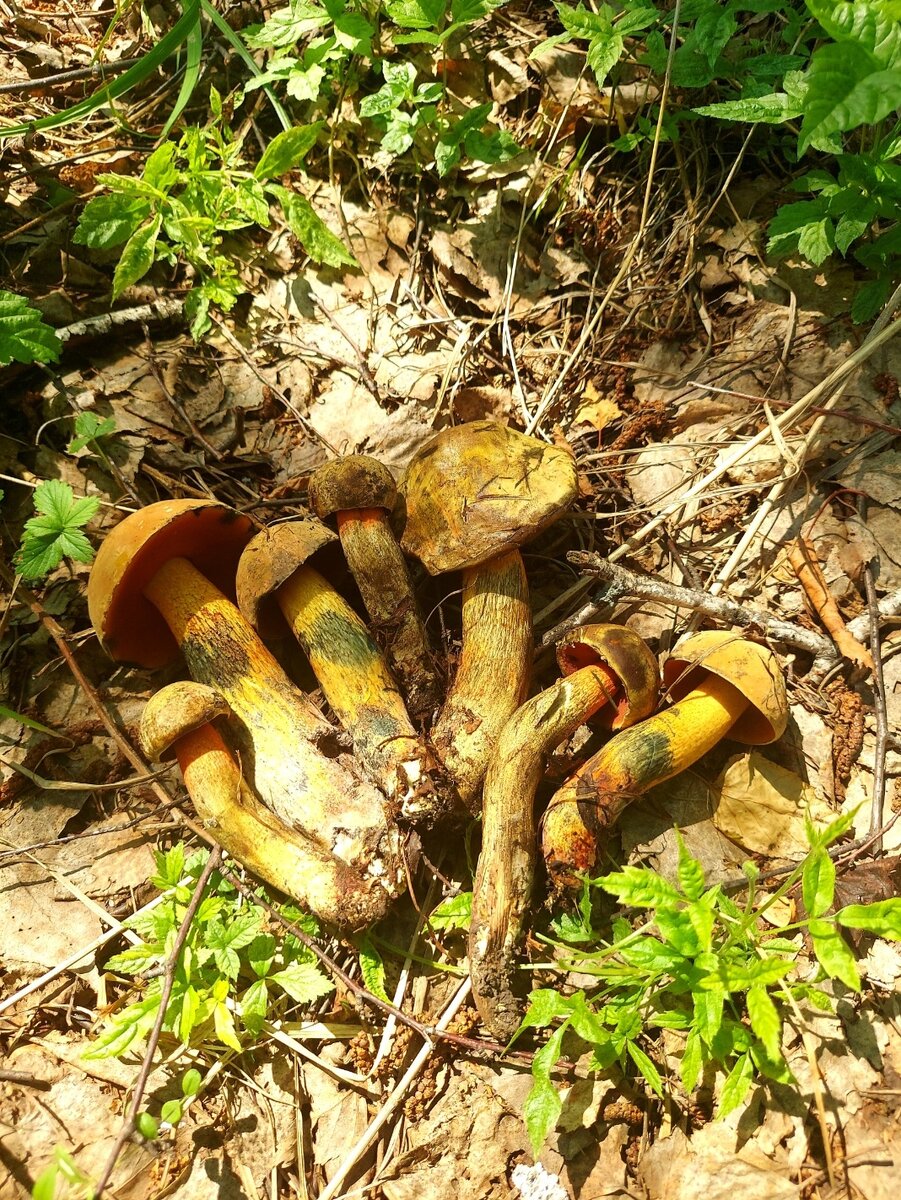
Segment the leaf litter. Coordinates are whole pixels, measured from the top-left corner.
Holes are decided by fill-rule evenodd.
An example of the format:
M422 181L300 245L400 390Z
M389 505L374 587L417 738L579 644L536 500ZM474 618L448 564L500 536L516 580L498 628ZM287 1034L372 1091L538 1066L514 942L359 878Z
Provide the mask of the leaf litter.
M345 222L361 274L297 271L276 244L245 314L199 348L180 332L124 333L71 359L54 382L27 394L34 414L4 446L3 471L27 482L50 478L103 503L90 528L96 540L121 506L175 492L224 495L264 519L287 511L266 501L296 500L312 470L334 452L374 452L398 472L438 424L490 416L521 426L533 418L582 332L582 314L571 294L586 290L596 262L576 250L565 221L580 214L600 227L612 214L590 209L591 173L562 217L564 238L523 217L522 198L547 179L548 164L532 163L499 178L497 199L417 241L417 215L375 195L367 205L316 195L315 208L337 234ZM760 225L746 215L704 228L700 290L713 313L714 342L697 311L676 318L645 299L660 277L675 278L673 243L663 241L618 296L624 327L598 337L540 428L571 441L585 482L583 506L530 562L542 608L574 583L562 561L566 549L620 544L667 509L667 540L646 539L635 562L675 582L716 582L740 533L774 487L782 487L723 587L774 614L812 620L781 556L791 537L814 537L830 591L847 619L862 612L862 572L876 551L881 592L899 586L901 525L898 459L878 424L897 425L901 411L877 381L901 374L898 348L887 344L845 382L836 417L749 445L753 437L845 360L855 344L833 290L798 263L775 272L761 259ZM816 1093L824 1090L829 1147L847 1185L874 1200L887 1193L901 1145L891 1099L901 1076L901 1044L896 1027L897 950L874 938L862 963L873 990L859 1006L836 984L837 1014L804 1013L818 1050L815 1072L800 1034L786 1027L786 1054L799 1084L766 1104L759 1089L722 1122L702 1108L679 1120L621 1076L558 1081L566 1100L557 1128L534 1166L522 1116L530 1078L522 1067L444 1053L405 1116L397 1116L349 1180L391 1200L417 1195L484 1198L645 1194L650 1200L695 1196L802 1197L825 1184ZM23 1197L59 1142L75 1147L86 1170L100 1172L138 1062L80 1063L110 993L102 967L115 938L46 980L77 950L94 945L145 904L151 845L179 831L143 784L110 795L90 788L132 774L38 622L15 602L3 627L5 697L12 706L61 732L57 741L3 718L4 847L40 846L3 858L4 996L36 986L0 1016L10 1065L49 1090L0 1082L0 1117L9 1129L0 1193ZM128 1146L115 1178L121 1196L260 1196L272 1175L328 1184L375 1113L389 1085L357 1073L349 1038L343 1035L313 1045L319 1061L287 1056L276 1041L236 1060L201 1046L197 1058L222 1070L169 1141ZM837 750L840 704L798 678L785 745L743 756L715 752L696 771L661 788L623 818L623 851L674 879L679 862L674 823L713 881L733 879L750 853L766 868L804 852L804 812L825 825L840 803L867 836L875 754L872 694L846 671L863 698L860 736L839 788ZM111 668L88 635L82 590L85 568L57 566L43 604L72 630L79 658L109 708L130 733L157 678ZM544 106L570 139L580 120L637 111L654 100L636 89L599 90L583 72L584 58L555 47L537 58ZM90 445L70 455L52 430L76 411L116 423L107 461ZM515 53L490 61L496 99L511 104L530 86L529 70ZM664 648L679 622L669 606L618 604L610 613L646 625ZM24 50L57 67L41 24L20 24L4 55L16 63ZM637 184L623 179L611 240L620 256L635 226ZM888 633L885 673L890 726L898 729L901 660ZM369 1030L371 1015L341 993L322 1018ZM8 758L53 781L83 781L79 793L40 787L5 764ZM58 254L29 266L31 282L60 285ZM11 546L26 516L19 489L7 481ZM418 993L424 1014L440 1009L440 981L424 973ZM88 290L97 283L92 263L69 258L69 280ZM72 321L91 313L61 288L50 292ZM898 753L888 756L889 808L897 812ZM657 202L664 213L681 185L667 173ZM718 466L723 477L697 499L691 487ZM173 1080L158 1067L150 1096L162 1100ZM29 189L13 193L23 221L32 215ZM869 495L864 519L842 491ZM112 55L128 56L135 44L124 37ZM901 824L883 842L897 850ZM728 467L739 443L751 448Z

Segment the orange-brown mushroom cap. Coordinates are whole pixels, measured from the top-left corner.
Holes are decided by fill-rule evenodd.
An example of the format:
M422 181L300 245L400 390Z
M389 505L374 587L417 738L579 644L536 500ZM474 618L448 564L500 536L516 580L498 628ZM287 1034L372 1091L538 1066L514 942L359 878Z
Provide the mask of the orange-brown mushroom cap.
M237 568L236 587L238 606L245 617L265 638L285 633L285 624L273 599L275 592L301 567L326 546L338 543L337 535L316 518L310 515L265 528L255 535L244 550Z
M324 463L315 470L309 481L309 505L322 520L340 511L377 508L393 511L397 495L397 488L390 470L377 459L366 455L350 455Z
M140 742L145 755L153 761L167 761L175 757L175 746L182 737L214 721L231 715L231 709L222 695L212 687L187 680L168 685L150 697L142 715L140 727Z
M699 686L705 672L710 672L731 684L748 700L748 707L727 733L730 739L750 745L763 745L778 740L784 732L788 718L788 706L783 673L776 657L767 647L748 640L740 634L722 630L709 630L689 636L677 646L663 668L664 687L675 702Z
M428 441L410 461L402 486L408 512L402 547L418 557L432 575L475 566L525 543L561 516L577 497L577 473L572 453L491 421L477 421L444 430Z
M608 667L616 679L616 689L611 702L597 712L592 720L607 730L619 730L650 716L657 704L660 679L656 658L643 639L628 627L605 623L578 627L562 637L556 648L557 661L563 674L569 675L584 667L599 664Z
M239 556L253 534L250 519L217 502L204 500L171 500L154 503L129 515L107 535L94 561L88 585L88 612L100 642L113 659L149 668L159 667L178 658L179 648L160 612L144 597L144 590L162 566L174 557L186 558L226 595L234 595L234 580Z

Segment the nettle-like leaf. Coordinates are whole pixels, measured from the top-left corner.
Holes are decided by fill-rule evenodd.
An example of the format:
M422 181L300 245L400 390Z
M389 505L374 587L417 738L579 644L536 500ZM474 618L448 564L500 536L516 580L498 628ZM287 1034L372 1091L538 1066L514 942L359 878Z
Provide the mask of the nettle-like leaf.
M360 264L340 240L328 228L305 197L278 185L269 185L269 192L280 202L286 222L294 235L298 238L307 254L316 262L335 267L346 266L356 267Z
M117 299L122 292L142 278L150 269L154 261L157 241L162 225L162 214L158 213L130 237L124 248L114 273L112 291L113 300Z
M815 954L820 964L829 976L840 980L854 991L860 991L861 985L859 973L853 953L834 923L824 919L811 919L808 926Z
M377 998L389 1003L391 1000L386 989L386 975L384 962L381 955L368 935L364 935L357 940L357 944L361 973L364 985Z
M820 46L814 54L806 76L808 85L799 142L800 154L812 143L819 147L831 136L855 129L864 124L874 125L901 107L901 64L883 69L876 57L862 46L853 42Z
M901 898L893 898L864 905L849 905L835 913L835 918L843 927L864 930L884 938L901 941Z
M55 330L45 323L39 311L30 305L25 297L0 289L0 367L15 361L27 364L55 361L59 358L61 343Z
M116 194L98 196L88 201L80 216L73 238L75 243L94 249L105 250L122 244L132 237L149 217L152 210L152 200L144 197L126 197Z
M334 985L317 967L310 963L295 962L290 964L283 970L268 976L268 983L277 985L293 999L299 1003L309 1003L334 991Z
M562 1097L550 1079L550 1073L560 1056L567 1025L563 1024L555 1029L548 1041L534 1056L532 1069L533 1085L524 1105L523 1114L528 1134L536 1157L549 1132L554 1126L562 1110Z
M67 453L75 454L82 450L90 443L108 436L116 431L116 425L114 417L102 418L90 410L76 414L74 425L75 435L70 441L67 447Z
M70 486L58 480L48 480L39 484L34 493L34 504L39 514L26 522L20 547L15 559L17 569L27 579L41 578L57 567L65 556L80 562L89 563L93 557L93 550L82 529L97 511L100 501L95 497L76 498Z
M629 906L642 908L663 905L677 905L682 899L680 893L657 873L644 868L628 866L618 871L598 878L596 882L604 890L618 898L620 902Z

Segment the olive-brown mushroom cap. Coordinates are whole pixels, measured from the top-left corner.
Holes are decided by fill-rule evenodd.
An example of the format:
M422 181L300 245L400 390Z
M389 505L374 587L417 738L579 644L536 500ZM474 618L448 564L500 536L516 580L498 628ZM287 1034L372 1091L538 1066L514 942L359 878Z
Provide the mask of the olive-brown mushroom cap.
M705 672L710 672L730 683L748 700L749 706L729 731L728 737L748 745L763 745L778 740L784 731L788 720L788 705L783 673L775 655L768 648L729 631L713 630L691 635L676 647L663 669L664 686L674 701L678 701L699 685Z
M389 469L377 459L364 455L349 455L323 464L314 471L309 481L309 505L323 520L339 511L379 508L392 512L397 496L397 486Z
M217 719L231 715L231 709L222 695L212 687L191 681L180 681L162 688L149 699L142 715L140 727L140 739L145 755L153 761L166 761L174 757L174 745L187 734Z
M577 472L572 454L492 421L477 421L444 430L428 441L410 461L401 489L406 499L407 519L401 547L418 557L432 575L475 566L525 543L561 516L577 496Z
M614 624L597 624L578 627L563 636L556 648L557 662L566 676L584 667L599 663L609 668L616 677L618 685L612 704L607 704L596 713L592 720L608 730L619 730L651 715L657 706L660 678L656 658L645 642L630 628Z
M321 549L337 542L337 535L311 515L262 529L246 546L237 567L236 588L238 605L245 618L264 636L274 636L284 631L284 624L272 599L277 589Z
M228 596L234 595L234 579L239 557L253 534L250 519L217 502L204 500L173 500L157 502L129 515L108 534L101 545L91 571L88 586L89 615L100 642L112 658L149 668L159 667L178 658L178 644L156 607L143 594L145 588L164 564L175 557L185 558Z

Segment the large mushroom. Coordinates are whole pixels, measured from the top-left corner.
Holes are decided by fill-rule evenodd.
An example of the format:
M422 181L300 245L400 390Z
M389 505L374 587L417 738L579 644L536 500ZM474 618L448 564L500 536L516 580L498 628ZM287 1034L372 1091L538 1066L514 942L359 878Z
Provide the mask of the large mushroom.
M413 726L397 686L380 651L360 617L310 561L335 537L319 520L308 516L262 529L246 547L239 562L236 587L239 607L251 623L264 634L277 629L279 611L299 642L331 708L352 738L357 758L386 795L394 812L408 819L432 820L439 803L428 773L431 762L429 751Z
M264 803L288 825L303 830L356 869L380 863L385 887L397 891L404 883L401 836L386 820L382 795L347 762L326 756L320 749L334 733L326 719L291 681L223 590L231 590L238 559L253 534L249 521L212 500L162 500L130 515L112 530L99 549L88 584L89 615L99 638L112 658L144 667L159 667L183 654L191 677L220 691L238 720L233 722L244 771Z
M423 722L430 718L440 701L440 679L434 663L406 561L388 519L396 504L397 490L393 475L383 463L367 455L349 455L326 463L315 470L309 481L309 504L320 519L335 518L344 554L371 621L371 630L384 651L413 719Z
M664 685L676 703L613 738L559 789L552 799L544 819L542 840L544 859L556 888L579 887L580 876L595 870L611 828L627 804L653 787L684 771L725 737L753 746L775 742L784 732L788 714L784 677L775 655L767 648L728 631L707 631L689 637L678 646L664 667Z
M408 516L401 546L419 558L432 575L454 570L463 571L462 649L453 684L433 730L433 743L467 807L476 812L479 788L501 728L526 696L532 657L532 623L526 576L519 547L551 524L573 503L577 493L576 467L571 453L488 420L446 429L428 441L411 460L402 485Z
M229 854L270 885L304 905L322 919L344 928L360 929L385 915L389 896L376 876L364 876L293 828L288 827L262 805L246 781L218 726L226 722L232 713L223 696L213 688L191 681L182 681L166 686L149 699L142 716L140 733L143 750L152 761L178 760L187 790L204 825Z
M488 766L483 792L482 848L474 885L469 942L469 958L474 1000L485 1025L497 1036L505 1040L512 1036L520 1022L522 1006L512 987L515 958L531 893L537 852L534 801L547 754L588 719L607 730L618 731L646 718L656 707L659 683L656 659L645 643L629 628L606 624L580 627L567 634L557 646L557 659L565 676L520 707L503 728Z

